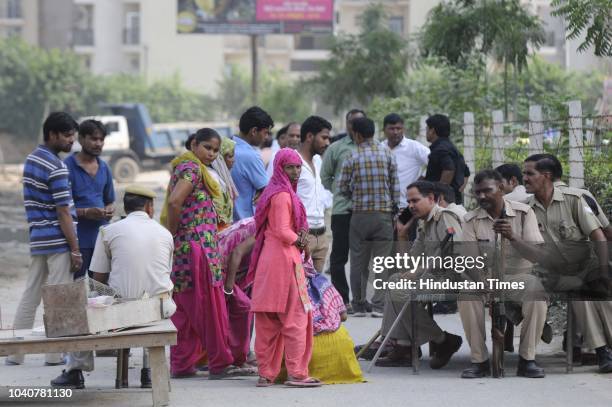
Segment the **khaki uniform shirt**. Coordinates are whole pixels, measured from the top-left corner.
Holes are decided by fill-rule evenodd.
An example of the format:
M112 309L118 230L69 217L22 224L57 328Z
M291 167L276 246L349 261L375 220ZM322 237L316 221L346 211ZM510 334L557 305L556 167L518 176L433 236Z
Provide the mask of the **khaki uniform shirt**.
M463 205L458 204L454 203L450 203L447 207L446 209L452 212L458 216L460 222L463 223L464 216L467 214L467 211Z
M436 248L440 248L439 244L446 238L449 233L453 234L452 238L454 242L463 240L463 236L461 224L459 217L451 211L442 207L435 205L427 218L423 220L419 220L416 239L410 251L411 256L415 256L423 254L430 255L439 255L439 253L431 252ZM428 241L432 244L427 244Z
M504 202L507 219L511 224L513 232L523 241L532 244L543 244L544 240L538 228L538 223L534 211L526 204L508 200L504 198ZM486 247L493 248L492 243L495 242L495 233L493 229L494 220L484 208L478 208L467 213L464 218L463 233L464 241L475 242L482 242ZM521 256L512 246L510 242L506 242L506 265L505 272L509 274L517 274L529 272L533 266L531 262ZM489 261L493 261L493 257L488 255ZM486 242L492 242L488 244Z
M547 244L554 245L561 256L570 264L580 262L590 253L590 248L586 243L589 239L589 235L595 230L602 227L594 213L582 197L583 193L573 188L562 189L555 187L551 204L546 208L533 196L528 203L535 213L538 222L538 226Z
M567 190L577 193L589 196L594 201L597 206L598 210L598 214L596 216L599 222L604 229L610 225L610 222L605 213L595 198L591 193L591 192L585 189L578 188L574 188L570 187L562 181L557 181L553 184L555 188L561 189L562 191Z

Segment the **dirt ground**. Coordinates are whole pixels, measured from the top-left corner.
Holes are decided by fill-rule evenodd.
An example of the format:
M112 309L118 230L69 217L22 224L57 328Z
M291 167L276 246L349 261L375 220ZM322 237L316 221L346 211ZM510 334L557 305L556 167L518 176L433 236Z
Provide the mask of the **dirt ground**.
M4 172L0 174L0 314L0 329L12 328L13 317L25 285L28 272L29 262L28 229L23 202L21 179L22 165L4 165ZM170 174L166 171L142 172L135 181L156 191L158 195L156 202L156 212L158 217L160 212ZM118 210L122 205L120 204L126 184L115 184ZM42 324L42 312L39 308L35 324ZM117 216L123 215L120 209Z

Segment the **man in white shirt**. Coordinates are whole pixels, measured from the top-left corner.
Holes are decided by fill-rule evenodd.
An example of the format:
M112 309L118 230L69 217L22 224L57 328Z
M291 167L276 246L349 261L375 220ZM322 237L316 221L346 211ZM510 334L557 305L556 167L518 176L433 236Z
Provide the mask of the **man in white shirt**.
M457 215L462 225L463 223L464 217L467 213L467 211L463 205L455 203L456 199L455 193L453 189L450 185L439 182L436 182L435 185L437 192L437 204L441 207L449 210Z
M291 122L279 130L276 137L278 144L279 148L273 151L269 161L266 168L266 172L269 180L272 176L273 172L273 164L276 153L282 148L288 147L296 150L299 148L300 144L301 135L300 130L300 124L298 123Z
M94 279L111 287L123 298L141 298L145 293L151 296L159 296L162 301L162 309L166 318L172 315L176 309L171 297L173 286L170 276L172 264L174 245L172 236L169 231L153 219L154 213L153 199L157 196L153 190L136 185L126 187L124 198L124 207L127 217L119 221L100 228L96 242L90 267ZM69 353L66 368L61 375L50 382L52 387L84 388L84 379L81 370L90 371L94 369L93 351Z
M494 169L501 174L503 180L501 186L502 189L505 194L504 198L511 201L526 203L530 200L533 194L528 194L523 184L522 169L516 164L503 164Z
M406 198L406 187L412 183L418 180L423 173L423 167L427 165L430 152L429 148L418 142L405 137L404 134L404 122L400 115L394 113L386 115L383 121L383 129L386 139L382 143L392 151L396 159L398 176L400 187L400 201L399 206L400 210L408 206Z
M308 244L309 251L312 258L314 267L318 272L322 272L327 254L329 243L325 235L326 230L325 223L325 202L329 192L325 190L321 182L320 171L322 161L320 155L322 155L330 143L330 136L331 124L324 118L317 116L309 116L301 126L301 144L298 151L302 159L302 167L300 177L298 181L297 192L305 207L309 227Z

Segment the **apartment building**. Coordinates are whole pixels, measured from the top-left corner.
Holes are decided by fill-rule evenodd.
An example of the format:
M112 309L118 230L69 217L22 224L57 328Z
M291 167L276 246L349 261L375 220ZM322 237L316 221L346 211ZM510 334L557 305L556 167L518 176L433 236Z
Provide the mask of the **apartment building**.
M218 82L231 64L236 64L249 71L251 63L251 42L248 35L233 35L179 34L177 28L177 0L0 0L0 37L20 36L30 43L46 48L69 48L78 54L84 66L96 74L129 73L140 73L150 80L179 74L186 86L200 92L216 93ZM332 34L300 34L259 36L257 41L259 65L264 69L275 69L284 72L292 79L315 74L319 63L328 57ZM580 54L576 51L580 40L565 41L564 20L551 16L550 0L523 0L526 5L545 22L546 43L537 53L550 61L570 69L591 69L611 62L593 56L592 52ZM409 40L425 22L427 14L441 0L381 0L389 16L388 27ZM359 32L358 17L373 0L335 0L334 34Z

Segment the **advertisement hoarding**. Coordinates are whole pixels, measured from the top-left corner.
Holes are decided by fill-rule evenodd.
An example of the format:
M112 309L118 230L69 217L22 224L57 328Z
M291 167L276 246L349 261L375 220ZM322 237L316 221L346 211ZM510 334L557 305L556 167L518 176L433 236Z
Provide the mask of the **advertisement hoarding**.
M312 32L319 33L331 33L333 29L333 21L334 17L333 0L178 0L177 17L177 29L179 33L234 34L274 34Z

